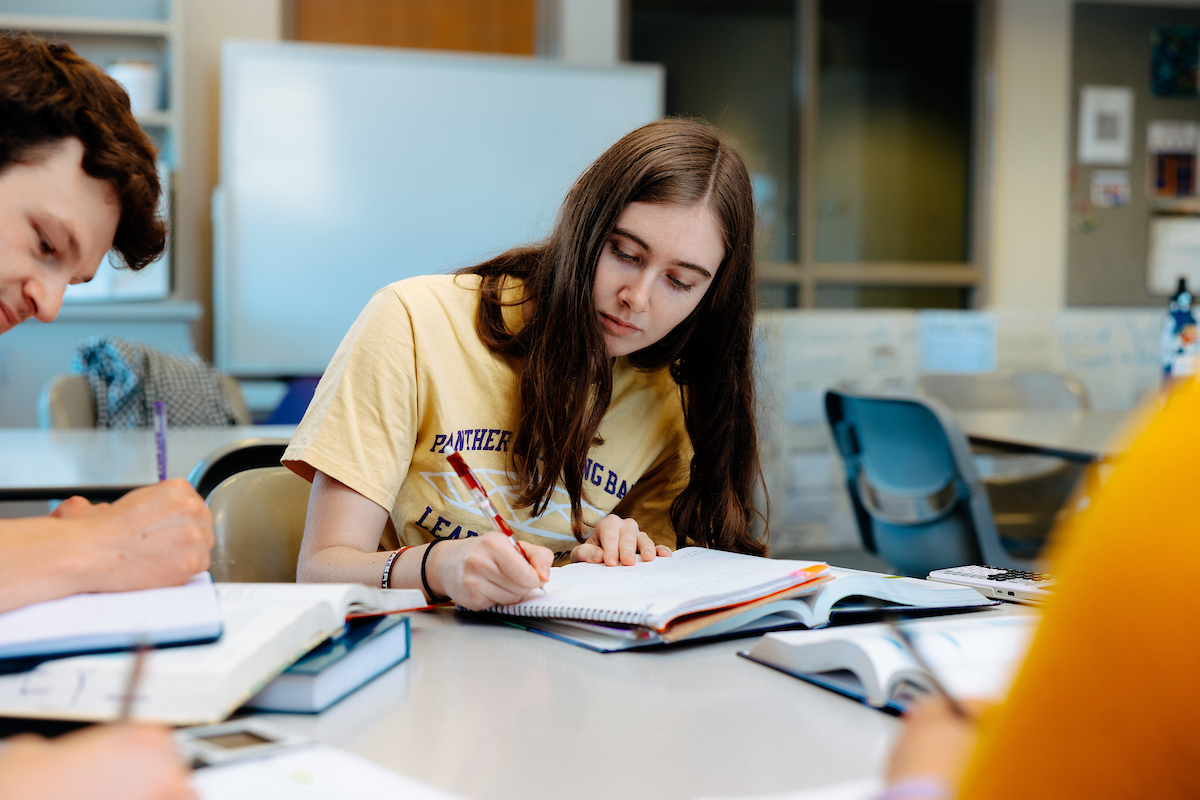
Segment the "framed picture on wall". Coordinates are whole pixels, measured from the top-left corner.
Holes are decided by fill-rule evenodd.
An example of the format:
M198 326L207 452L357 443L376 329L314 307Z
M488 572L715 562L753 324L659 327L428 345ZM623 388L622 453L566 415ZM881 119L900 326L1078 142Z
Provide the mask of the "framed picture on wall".
M1096 164L1123 166L1129 162L1131 151L1131 136L1134 100L1134 93L1130 87L1114 86L1082 86L1080 95L1078 161L1082 164Z

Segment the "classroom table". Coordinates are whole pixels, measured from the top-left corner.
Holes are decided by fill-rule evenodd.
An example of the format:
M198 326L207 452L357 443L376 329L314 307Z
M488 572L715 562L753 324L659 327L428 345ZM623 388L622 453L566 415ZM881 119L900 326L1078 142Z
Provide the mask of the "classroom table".
M753 644L753 638L647 652L600 654L543 636L441 609L412 614L412 657L320 715L266 714L265 719L351 751L391 769L470 800L547 800L604 798L682 800L705 795L750 795L812 787L881 773L901 722L895 717L735 655Z
M0 501L63 499L76 493L93 500L111 500L135 488L157 482L157 468L154 432L149 428L122 430L92 429L34 429L0 428ZM291 425L187 428L167 429L168 476L185 478L196 463L223 444L242 439L257 439L286 444L296 429Z
M1085 463L1117 455L1125 449L1125 441L1121 434L1132 421L1133 412L1084 410L1068 411L987 410L983 411L955 412L955 417L971 442L1013 452L1037 453Z

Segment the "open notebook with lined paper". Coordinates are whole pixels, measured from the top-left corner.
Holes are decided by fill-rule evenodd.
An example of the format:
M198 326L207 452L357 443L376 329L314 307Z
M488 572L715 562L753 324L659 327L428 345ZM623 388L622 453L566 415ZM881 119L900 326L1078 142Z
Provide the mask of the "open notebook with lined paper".
M124 592L80 594L30 605L0 615L0 672L22 671L45 659L85 653L109 652L132 649L141 643L154 647L211 642L220 637L222 625L217 593L210 575L206 572L195 576L184 586Z

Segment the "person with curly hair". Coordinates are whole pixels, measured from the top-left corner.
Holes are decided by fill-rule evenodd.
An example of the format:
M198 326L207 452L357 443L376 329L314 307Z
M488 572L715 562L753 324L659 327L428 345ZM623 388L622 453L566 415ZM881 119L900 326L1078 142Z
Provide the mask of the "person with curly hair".
M62 44L52 44L28 34L0 35L0 335L29 318L49 323L57 317L67 285L90 281L107 253L113 249L129 269L141 269L163 252L168 232L157 212L160 191L154 147L133 117L126 93L113 79ZM120 591L182 584L192 575L208 567L213 538L211 518L200 496L183 480L173 480L137 490L110 504L93 505L81 497L69 498L48 517L0 520L0 611L80 592ZM165 728L121 725L93 729L48 741L29 736L11 738L0 749L0 780L5 798L128 798L132 800L165 800L194 797Z

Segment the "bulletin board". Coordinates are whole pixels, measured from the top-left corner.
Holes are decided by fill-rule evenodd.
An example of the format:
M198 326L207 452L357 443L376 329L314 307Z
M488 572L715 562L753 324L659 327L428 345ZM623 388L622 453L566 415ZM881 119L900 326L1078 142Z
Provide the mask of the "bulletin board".
M1155 176L1148 174L1147 129L1152 120L1200 121L1200 97L1162 96L1153 88L1152 53L1156 32L1177 27L1200 29L1200 9L1100 3L1075 3L1073 13L1071 151L1067 280L1066 300L1069 306L1124 306L1151 305L1165 308L1168 296L1148 291L1147 265L1151 244L1151 219L1161 212L1154 208L1146 187ZM1080 108L1088 87L1130 88L1132 95L1129 157L1126 164L1089 163L1081 157ZM1128 181L1127 200L1120 202L1120 180ZM1105 189L1109 189L1118 202L1106 208Z

